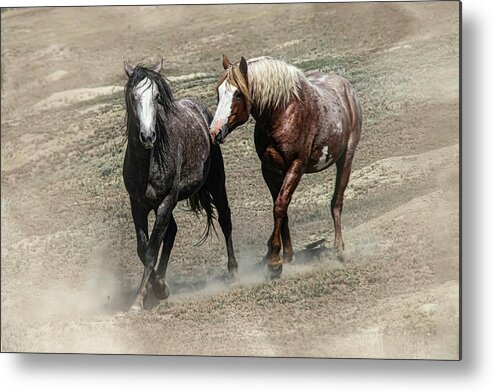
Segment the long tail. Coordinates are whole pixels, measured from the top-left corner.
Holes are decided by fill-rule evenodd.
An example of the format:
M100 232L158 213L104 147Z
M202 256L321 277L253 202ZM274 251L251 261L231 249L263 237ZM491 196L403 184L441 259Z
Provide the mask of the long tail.
M214 226L214 217L215 219L214 209L215 205L211 193L204 187L203 187L188 199L188 204L191 210L197 215L201 215L205 212L207 219L207 225L202 236L197 245L202 245L211 233L211 228L217 234L216 230Z

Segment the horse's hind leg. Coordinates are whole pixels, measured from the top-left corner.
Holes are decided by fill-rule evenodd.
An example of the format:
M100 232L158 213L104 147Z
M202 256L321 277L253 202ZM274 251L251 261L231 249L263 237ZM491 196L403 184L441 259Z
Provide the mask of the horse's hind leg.
M226 190L224 165L222 155L219 146L213 146L210 171L205 184L206 189L211 193L218 215L218 220L225 239L228 258L228 270L230 277L234 277L237 273L238 267L234 252L232 238L232 231L231 212L228 201Z
M354 154L354 149L348 146L336 163L337 172L336 177L336 182L333 196L331 202L331 212L335 228L335 235L334 246L337 252L337 255L340 261L344 260L343 250L344 252L344 242L342 237L341 218L343 207L344 192L348 184L352 166L352 162Z
M345 151L339 158L336 164L337 169L336 182L333 196L331 202L331 211L334 222L335 230L335 237L334 244L339 259L343 262L344 258L343 254L344 248L344 243L342 238L341 221L341 217L343 206L344 193L348 183L351 172L354 154L360 138L362 117L361 116L361 107L354 91L350 86L346 86L346 96L353 124L349 136Z
M218 213L218 220L225 239L227 251L228 259L228 270L230 277L234 277L238 270L238 266L237 261L235 257L233 246L232 237L232 230L231 213L226 192L224 187L223 190L213 195L214 200Z
M165 280L166 272L170 256L174 243L177 231L177 227L176 222L172 214L170 220L163 242L162 249L159 263L157 269L157 278L154 283L151 282L154 293L158 299L166 299L170 293L170 289L168 285Z

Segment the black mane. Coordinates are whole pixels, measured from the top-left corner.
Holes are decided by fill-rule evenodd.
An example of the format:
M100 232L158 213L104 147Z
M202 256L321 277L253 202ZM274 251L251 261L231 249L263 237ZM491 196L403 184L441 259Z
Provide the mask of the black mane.
M131 95L131 91L144 79L147 78L156 83L159 93L159 103L162 107L165 115L171 112L174 108L174 98L168 81L164 76L141 65L137 65L130 76L125 87L125 96L127 107L133 107L133 103Z

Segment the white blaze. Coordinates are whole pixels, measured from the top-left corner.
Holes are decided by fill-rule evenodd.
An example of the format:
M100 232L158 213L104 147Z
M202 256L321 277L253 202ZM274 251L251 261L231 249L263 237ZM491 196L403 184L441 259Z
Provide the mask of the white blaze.
M218 125L222 127L226 122L231 114L233 97L237 89L236 87L231 85L225 80L218 88L219 100L215 115L211 125L211 129L215 129Z
M137 85L135 89L135 93L137 98L137 112L140 122L142 131L152 129L156 116L156 108L153 102L154 96L154 85L149 78L145 78Z

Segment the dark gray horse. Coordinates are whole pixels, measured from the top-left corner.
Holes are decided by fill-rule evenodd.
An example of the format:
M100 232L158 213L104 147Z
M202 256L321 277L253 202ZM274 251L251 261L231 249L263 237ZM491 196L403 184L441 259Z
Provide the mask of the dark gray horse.
M178 201L188 199L191 209L197 213L205 211L207 218L207 226L202 241L206 238L213 226L213 205L217 210L219 223L225 237L228 256L228 269L231 277L237 270L237 262L234 254L231 235L232 229L231 218L225 186L225 175L222 155L219 147L210 143L209 131L212 115L200 101L189 99L174 100L167 80L160 74L161 64L148 68L141 66L132 67L125 62L125 70L128 76L125 92L128 142L124 160L123 175L126 188L129 194L137 238L137 253L144 266L144 274L135 300L131 309L143 309L149 281L157 298L166 299L171 291L165 280L166 269L177 230L177 226L172 213ZM148 215L152 209L157 217L149 239L148 235ZM159 265L155 268L161 243L162 249Z

